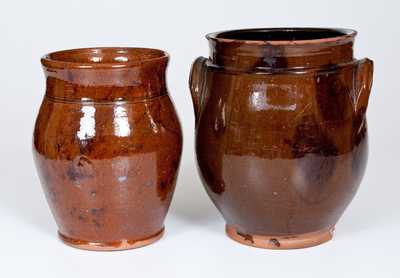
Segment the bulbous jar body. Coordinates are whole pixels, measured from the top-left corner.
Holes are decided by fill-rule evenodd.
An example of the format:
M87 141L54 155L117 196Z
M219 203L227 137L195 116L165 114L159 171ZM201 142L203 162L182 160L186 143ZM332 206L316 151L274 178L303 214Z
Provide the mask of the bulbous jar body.
M211 50L210 59L198 58L193 65L190 82L196 115L196 150L199 169L203 183L209 195L226 220L228 235L235 240L251 246L278 249L308 247L330 240L335 225L356 192L364 173L367 157L367 128L365 116L372 78L372 62L367 59L358 61L353 58L353 42L356 31L349 30L296 28L292 29L256 29L221 32L208 35Z
M75 247L94 250L115 250L139 247L151 243L161 237L164 229L164 220L168 210L174 190L179 166L182 147L182 137L180 124L173 105L167 92L165 81L165 71L168 60L167 54L160 50L135 48L97 48L69 50L52 53L44 57L42 61L46 77L46 93L36 121L33 140L33 152L40 179L49 204L58 226L61 239L66 243Z

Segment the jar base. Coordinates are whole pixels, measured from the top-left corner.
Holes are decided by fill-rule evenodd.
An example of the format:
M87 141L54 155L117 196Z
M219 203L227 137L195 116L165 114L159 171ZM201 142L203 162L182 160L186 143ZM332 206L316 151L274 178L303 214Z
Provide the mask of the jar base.
M242 244L259 248L272 249L297 249L310 247L322 244L332 239L334 230L334 228L303 234L292 235L286 236L276 236L260 235L246 234L242 233L231 226L226 225L226 232L229 237L234 240Z
M149 237L143 239L135 240L124 240L112 242L91 242L83 240L75 239L70 238L58 232L59 237L63 243L72 247L85 250L96 251L113 251L133 249L138 248L154 243L162 237L164 233L164 227L159 232Z

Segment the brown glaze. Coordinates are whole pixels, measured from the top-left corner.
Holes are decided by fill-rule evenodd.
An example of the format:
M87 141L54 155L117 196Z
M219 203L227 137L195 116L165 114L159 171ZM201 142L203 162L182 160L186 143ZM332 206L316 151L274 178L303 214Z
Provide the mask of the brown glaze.
M324 231L331 231L356 192L364 173L367 157L367 128L365 115L372 82L373 63L369 59L355 60L353 56L353 43L356 31L337 29L281 28L277 29L256 29L221 32L208 35L211 50L209 59L200 57L193 64L190 83L196 118L196 151L201 178L209 195L226 220L229 236L236 240L243 234L241 242L248 243L247 236L262 238L249 245L267 248L296 248L312 246L330 239ZM284 245L261 244L263 238L282 238L287 238ZM314 240L297 240L304 236L316 235Z
M46 93L36 121L33 144L34 157L42 184L51 209L59 228L60 238L68 244L80 248L94 250L115 250L139 247L150 243L161 237L165 217L167 213L175 186L182 148L182 135L179 121L166 89L165 74L168 58L165 52L153 49L129 48L91 48L62 51L49 54L42 58L47 83Z

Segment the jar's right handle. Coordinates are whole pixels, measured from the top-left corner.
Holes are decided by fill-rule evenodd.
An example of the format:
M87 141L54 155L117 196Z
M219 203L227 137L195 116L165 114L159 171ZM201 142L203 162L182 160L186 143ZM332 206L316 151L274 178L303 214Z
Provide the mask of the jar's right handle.
M191 68L190 75L189 83L194 109L196 126L199 119L204 102L206 85L206 77L207 67L206 65L207 59L203 57L198 57L193 63Z
M367 58L365 58L359 61L358 60L356 71L355 82L354 109L357 114L365 113L367 108L373 80L373 61Z

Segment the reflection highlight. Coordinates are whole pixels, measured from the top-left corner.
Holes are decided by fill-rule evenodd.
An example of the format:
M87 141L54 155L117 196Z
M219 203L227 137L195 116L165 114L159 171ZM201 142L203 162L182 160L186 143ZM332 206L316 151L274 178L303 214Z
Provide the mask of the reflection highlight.
M80 127L78 132L77 133L78 138L81 140L85 140L90 139L94 137L96 132L95 129L95 114L96 110L94 106L90 105L86 105L82 107L81 111L83 115L80 120Z
M122 137L126 137L130 135L131 128L129 122L128 116L125 107L121 106L115 106L114 111L114 132L115 136Z

